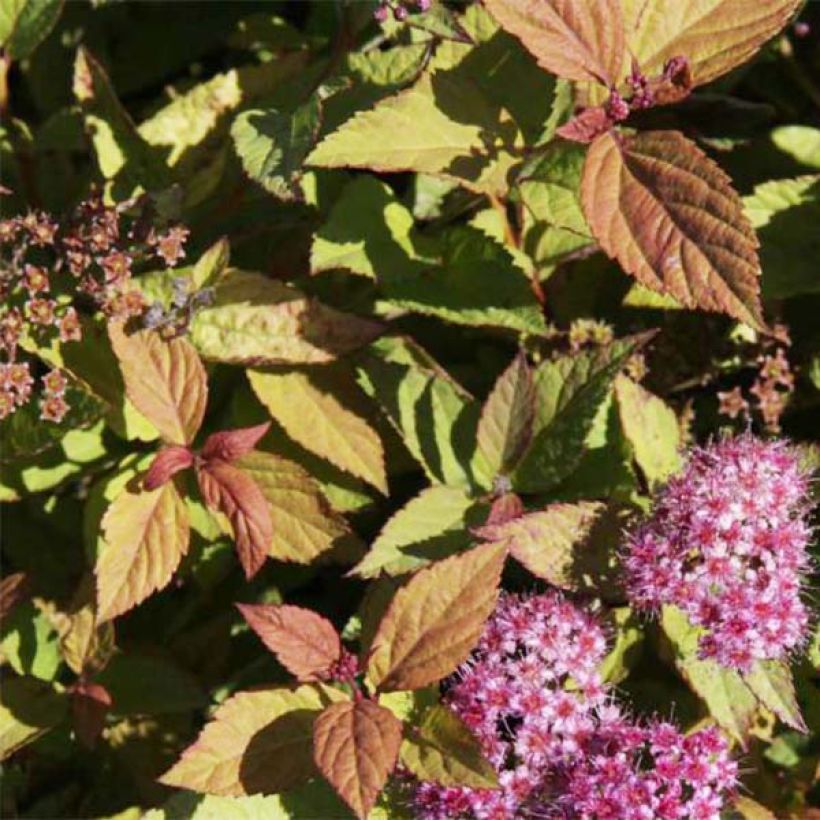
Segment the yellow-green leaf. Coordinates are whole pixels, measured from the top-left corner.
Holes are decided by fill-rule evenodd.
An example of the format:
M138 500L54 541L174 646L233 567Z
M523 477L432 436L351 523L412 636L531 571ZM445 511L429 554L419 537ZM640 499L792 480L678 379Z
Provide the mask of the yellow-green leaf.
M316 719L314 729L314 759L319 770L360 820L366 820L397 761L402 737L402 724L390 711L369 700L333 704Z
M477 430L477 447L486 468L493 477L513 469L523 455L532 437L536 403L535 390L531 371L524 354L519 354L499 378L483 407Z
M793 678L788 663L781 661L757 661L749 672L744 674L744 680L761 704L771 711L787 725L802 732L808 731L797 700Z
M382 573L393 576L405 574L468 547L471 539L468 528L479 521L486 512L486 505L472 499L461 489L444 485L427 487L391 516L365 556L351 573L363 578L376 578Z
M300 371L270 372L251 370L248 375L252 387L271 415L296 442L340 468L366 481L384 493L387 489L383 446L378 435L361 415L339 400L338 396L325 387L320 378ZM347 392L356 387L350 383Z
M673 57L685 57L690 65L695 86L709 82L748 60L768 40L782 29L802 0L664 0L622 0L627 34L627 49L647 76L655 76L661 73L666 62Z
M651 486L664 482L681 467L680 440L680 429L676 414L664 401L624 375L619 375L615 382L615 393L618 404L621 423L627 438L632 446L636 460Z
M577 553L585 548L588 537L605 510L605 505L598 502L582 501L574 504L554 503L539 511L535 511L501 524L487 525L476 530L477 535L508 550L515 558L535 575L558 587L572 589L578 584L574 572L580 561Z
M166 341L153 331L147 330L126 333L121 323L110 323L109 335L124 378L126 394L133 404L156 428L165 440L174 444L189 444L199 430L207 403L208 389L206 373L196 351L186 339L181 337Z
M105 544L98 558L95 569L98 598L98 618L100 622L109 620L129 610L169 583L183 556L187 553L190 535L187 509L172 481L157 489L150 492L129 486L116 497L103 518L102 527Z
M589 149L583 173L582 198L586 219L603 250L646 287L671 295L686 307L725 313L757 329L763 326L760 298L760 270L755 233L743 211L742 202L724 171L692 142L676 131L647 131L628 138L611 132L599 136Z
M240 692L222 704L194 743L184 751L179 761L159 779L166 785L214 795L237 796L259 793L271 794L291 788L307 780L316 773L312 756L313 722L322 709L334 702L345 700L346 696L338 690L316 685L302 685L295 689L277 688Z
M288 285L257 274L233 270L226 273L216 285L214 304L198 312L190 328L190 338L205 359L235 364L315 364L328 362L369 342L381 332L382 326L378 323L325 306Z
M307 564L339 546L341 541L353 545L355 539L345 519L331 508L312 476L298 464L267 452L255 451L238 459L234 464L253 478L268 503L273 531L270 553L271 557L281 560Z
M503 546L487 544L444 560L421 570L395 595L382 620L373 640L367 666L368 677L382 691L420 688L445 677L467 658L479 637L486 619L494 608L498 594L498 586L506 552Z
M441 705L435 705L426 712L417 729L411 729L401 748L400 755L401 761L419 780L436 782L446 786L463 786L481 789L496 788L498 784L496 772L483 755L478 741L464 722L450 709Z
M468 188L481 193L503 195L508 189L507 175L515 163L522 144L520 133L506 110L482 95L476 86L446 72L423 75L414 86L380 102L371 111L361 111L324 139L307 158L308 165L332 168L345 167L367 168L384 172L415 171L457 180Z

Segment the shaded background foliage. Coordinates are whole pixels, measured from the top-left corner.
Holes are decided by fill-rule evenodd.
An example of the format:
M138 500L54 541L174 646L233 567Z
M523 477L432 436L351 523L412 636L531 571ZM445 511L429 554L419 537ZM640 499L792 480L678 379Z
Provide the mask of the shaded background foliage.
M185 260L175 272L147 265L134 278L147 299L171 311L174 277L192 276L192 290L213 289L216 308L204 305L185 331L207 364L209 404L198 436L273 421L258 449L288 462L278 468L309 501L282 500L274 556L249 583L234 557L232 540L204 509L187 474L191 544L169 586L95 631L93 575L103 514L117 493L152 461L157 433L129 407L113 356L92 364L89 347L107 345L100 320L75 369L73 413L59 428L39 421L33 405L2 421L3 579L25 573L25 593L3 587L10 610L2 626L3 679L35 681L29 689L4 685L2 729L21 721L38 736L2 763L2 813L10 817L136 817L155 806L153 817L336 817L347 811L321 780L279 798L247 797L239 804L170 789L157 781L195 737L216 703L257 684L290 683L289 675L243 623L234 602L293 603L326 615L349 641L372 636L386 600L410 571L468 548L510 475L531 509L558 502L607 505L584 550L532 571L560 587L604 600L617 644L607 670L637 714L673 714L685 726L710 715L676 671L670 632L630 615L611 566L619 529L677 465L677 447L747 427L794 438L816 466L820 379L820 8L812 3L752 60L673 106L638 113L627 125L681 131L729 174L761 242L763 313L775 335L760 334L726 316L688 309L637 284L596 246L578 199L584 148L553 137L574 112L570 86L538 68L528 52L478 8L455 3L400 21L374 22L372 3L65 3L28 0L42 15L31 42L6 40L0 138L4 217L36 207L64 215L99 184L113 202L147 190L157 212L190 228ZM797 732L754 703L742 758L749 793L778 817L798 816L817 805L818 734ZM493 465L476 437L482 403L520 350L543 367L544 428L533 456L504 452ZM419 138L444 126L460 146L449 156L379 156L402 133L398 122L341 137L352 120L395 93L426 84L408 119ZM83 745L65 700L49 699L36 681L71 687L85 663L98 664L91 676L112 698L92 748ZM807 658L794 665L797 699L808 727L820 726L816 636ZM504 570L505 588L534 589L525 545ZM226 319L225 306L242 302L257 313ZM377 810L397 817L401 807L387 802ZM87 81L77 83L78 48Z

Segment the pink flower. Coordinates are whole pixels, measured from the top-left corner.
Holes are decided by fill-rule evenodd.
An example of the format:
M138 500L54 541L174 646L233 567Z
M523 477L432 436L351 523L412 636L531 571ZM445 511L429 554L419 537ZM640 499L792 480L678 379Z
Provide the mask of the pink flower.
M802 642L808 629L808 614L800 596L803 577L809 566L808 477L799 465L796 455L782 441L764 441L747 434L692 450L687 467L658 494L652 517L630 534L624 558L629 596L638 608L656 612L664 605L674 605L684 611L692 623L704 629L699 645L701 656L746 672L758 660L781 659Z
M442 786L433 782L417 783L410 798L416 816L425 820L454 820L532 817L562 819L609 818L613 820L700 817L716 820L736 780L736 766L730 758L727 743L715 728L684 737L671 723L635 724L623 716L597 673L607 649L602 628L593 617L553 592L529 597L503 595L473 655L449 687L444 700L472 730L498 775L500 789L492 790ZM718 808L704 814L710 804Z

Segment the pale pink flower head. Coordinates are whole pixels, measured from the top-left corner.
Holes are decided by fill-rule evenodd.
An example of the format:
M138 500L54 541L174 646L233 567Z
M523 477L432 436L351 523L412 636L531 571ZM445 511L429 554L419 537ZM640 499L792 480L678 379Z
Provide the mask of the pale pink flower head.
M651 517L629 535L624 560L628 593L633 604L642 610L656 612L664 605L673 605L684 611L692 624L704 628L699 647L702 657L745 672L758 661L783 659L804 640L808 630L808 611L800 596L803 579L809 567L809 477L794 451L782 441L766 441L747 434L691 450L686 468L659 492Z

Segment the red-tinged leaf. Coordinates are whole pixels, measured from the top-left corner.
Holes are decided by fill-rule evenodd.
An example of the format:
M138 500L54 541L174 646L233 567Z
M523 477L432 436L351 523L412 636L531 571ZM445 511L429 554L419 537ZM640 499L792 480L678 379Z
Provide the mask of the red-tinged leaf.
M495 499L490 510L485 526L496 526L505 524L520 517L524 513L525 509L522 501L519 496L514 493L508 492Z
M596 0L592 2L580 2L576 0L485 0L485 5L501 26L520 40L543 68L561 77L578 81L598 81L607 86L617 85L620 80L623 57L625 49L623 18L620 0Z
M764 327L760 301L760 267L757 253L758 241L727 175L693 143L675 131L654 131L627 138L611 133L599 136L591 146L584 167L581 193L585 215L595 236L606 253L617 260L625 270L649 288L672 296L687 307L725 313L758 329Z
M374 805L397 761L402 739L402 724L389 710L369 700L337 703L327 709L316 719L314 727L314 759L319 770L360 820L364 820Z
M236 694L222 704L194 743L184 751L181 758L160 780L166 785L205 793L232 797L258 793L273 794L296 787L317 774L313 758L313 722L324 707L347 698L340 690L313 684L292 689L282 688L247 691Z
M479 637L485 621L496 604L500 577L506 554L504 546L488 544L449 558L421 570L395 595L383 618L373 639L367 667L369 679L381 691L416 689L434 683L452 672L467 658Z
M562 503L551 504L543 510L532 512L501 524L488 524L474 531L477 536L504 547L522 564L535 575L556 586L564 588L572 588L573 551L581 547L605 509L605 505L597 502L578 502L574 504Z
M82 744L90 749L94 747L105 726L105 718L112 705L112 699L108 691L102 685L87 681L80 681L72 688L72 710L74 731Z
M178 445L170 445L161 449L153 461L143 480L143 485L146 490L154 490L168 482L175 474L192 466L194 459L193 453L186 447Z
M629 52L637 61L646 76L658 76L669 60L676 57L685 57L690 65L694 85L699 86L711 81L746 61L768 40L781 30L800 4L800 0L684 0L622 0Z
M318 681L324 678L341 656L342 645L337 631L329 621L311 610L289 605L236 605L249 625L276 656L280 663L302 682Z
M482 409L477 430L477 448L492 477L507 473L515 467L531 442L536 406L536 399L532 373L524 355L520 353L498 379Z
M227 462L231 462L249 453L264 436L270 428L270 421L256 426L215 433L208 437L201 451L201 456L206 459L219 459Z
M273 530L270 512L266 499L256 482L247 474L240 469L220 460L213 460L205 463L197 472L199 487L208 506L225 514L231 523L239 559L248 580L255 575L264 563L268 555L273 537Z
M29 579L26 573L22 572L17 572L9 575L0 580L0 621L6 617L15 607L29 596Z
M138 410L154 425L164 439L171 444L189 445L200 427L206 406L208 388L205 370L194 347L183 336L167 341L154 332L146 329L127 334L121 322L111 322L108 327L111 344L121 368L127 396Z
M615 125L615 121L611 118L602 106L592 106L583 109L565 124L556 129L556 133L563 138L575 142L586 144L593 142L595 138L609 130Z
M189 527L188 512L173 483L170 482L153 491L141 491L127 488L117 496L109 507L102 521L102 530L105 544L98 556L95 571L97 583L98 610L97 622L102 623L127 611L169 583L189 545Z

